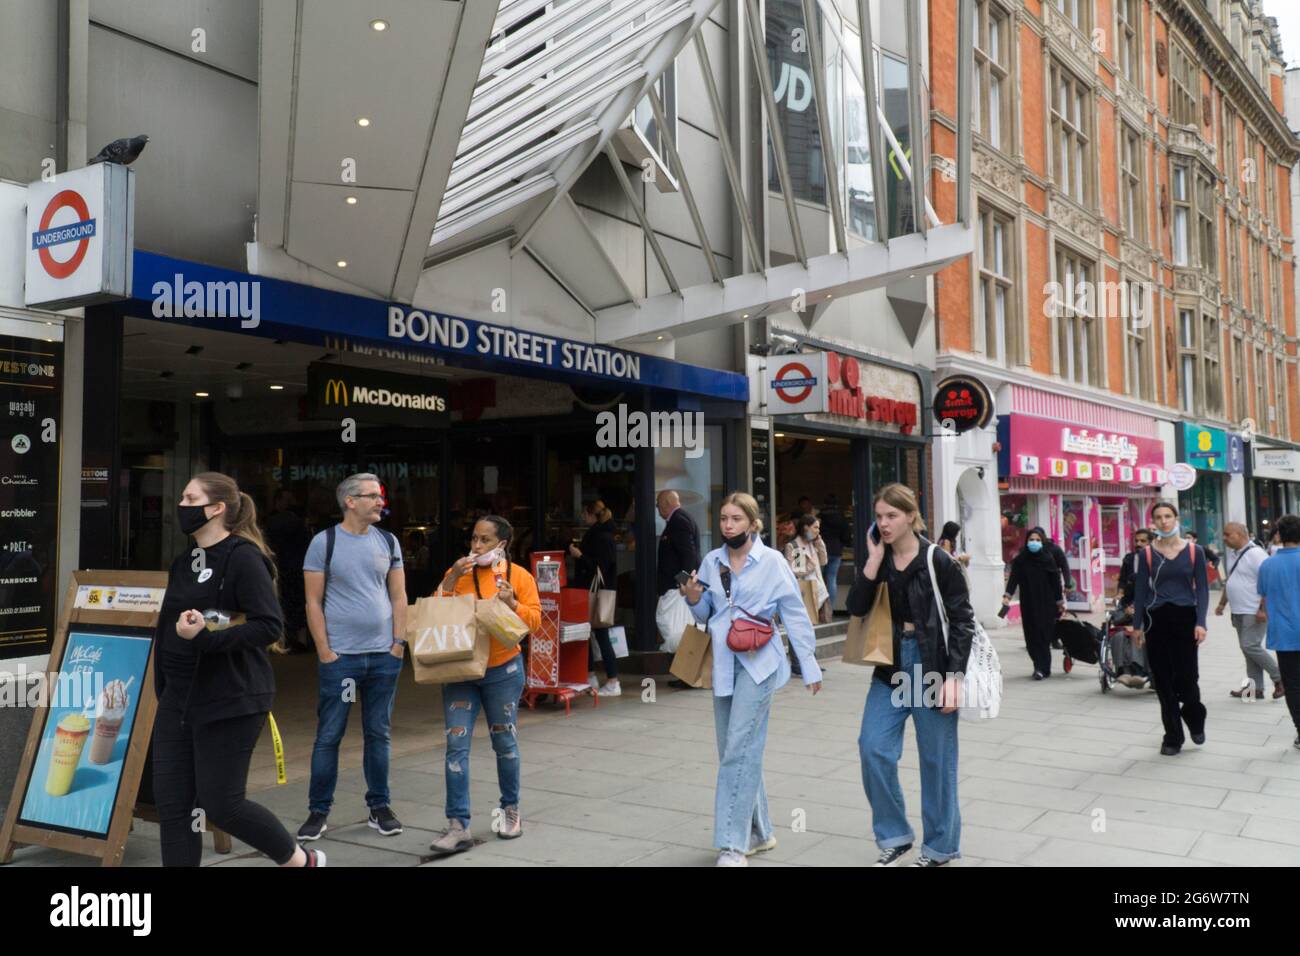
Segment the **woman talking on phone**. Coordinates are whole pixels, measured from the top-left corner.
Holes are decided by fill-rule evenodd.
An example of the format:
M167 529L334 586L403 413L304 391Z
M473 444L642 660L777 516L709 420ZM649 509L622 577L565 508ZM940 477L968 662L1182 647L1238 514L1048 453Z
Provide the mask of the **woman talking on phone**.
M500 839L514 839L523 833L519 811L520 759L516 728L518 706L525 682L520 646L506 647L493 639L484 677L445 685L442 696L447 739L445 766L447 831L431 843L430 849L443 856L458 853L475 845L470 830L469 760L473 730L480 710L484 713L495 753L502 812L500 822L494 829ZM494 595L519 616L532 634L541 626L541 605L534 576L508 558L514 528L504 517L489 515L480 518L473 527L470 554L457 560L442 579L441 592L451 594L473 594L480 600Z
M159 699L153 731L153 780L160 825L163 866L199 866L206 826L216 826L260 851L282 867L325 866L325 853L302 848L272 812L244 798L250 761L273 701L276 685L266 649L281 637L284 621L275 588L273 559L258 528L255 504L227 475L209 472L196 475L185 487L177 510L180 530L193 536L197 549L182 552L172 564L158 622L155 686ZM204 826L194 826L201 810Z
M1139 647L1146 645L1151 675L1160 703L1164 733L1160 754L1168 756L1178 755L1184 742L1183 723L1197 745L1205 743L1206 708L1201 701L1198 683L1198 650L1207 637L1206 622L1208 602L1207 562L1203 550L1193 542L1181 539L1177 505L1162 499L1153 506L1151 514L1157 541L1138 551L1134 602L1133 637Z
M801 666L803 680L814 695L821 689L821 672L815 657L814 633L795 578L782 553L764 545L759 538L762 528L757 502L750 494L735 492L725 497L720 510L720 528L725 545L708 553L681 589L694 616L711 633L715 727L720 761L715 800L714 844L719 851L717 866L747 866L747 856L776 846L762 779L762 761L772 695L791 677L791 666L771 621L779 611Z
M921 851L913 866L936 867L960 857L960 816L957 790L959 675L966 670L974 633L974 615L965 578L954 558L919 534L925 528L914 491L896 482L882 487L875 497L875 523L867 541L868 559L846 602L851 615L862 617L870 614L880 585L888 588L893 634L893 665L876 665L865 704L859 743L864 788L871 807L873 831L880 853L876 866L897 866L916 840L907 818L898 773L906 719L912 716L921 768L923 841Z

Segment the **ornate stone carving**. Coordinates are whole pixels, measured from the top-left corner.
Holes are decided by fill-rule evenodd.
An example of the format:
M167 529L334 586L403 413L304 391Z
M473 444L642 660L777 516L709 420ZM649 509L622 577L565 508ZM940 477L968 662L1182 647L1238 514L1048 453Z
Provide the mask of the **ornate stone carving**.
M1203 94L1201 103L1202 109L1202 124L1205 126L1211 126L1213 118L1213 111L1212 100L1208 94Z
M1049 198L1048 211L1048 218L1050 222L1072 233L1079 238L1091 244L1097 244L1099 240L1099 228L1096 218L1085 210L1054 192Z
M1168 52L1165 40L1157 39L1155 46L1155 56L1157 69L1160 77L1164 77L1167 75L1168 61Z
M1123 262L1130 268L1145 276L1149 276L1151 258L1150 254L1137 243L1127 239L1123 239L1121 245L1121 251Z
M1141 93L1125 81L1121 80L1118 84L1120 107L1127 109L1144 127L1146 122L1147 102Z
M1052 46L1052 51L1066 55L1076 69L1085 77L1096 79L1097 62L1096 51L1089 39L1077 30L1071 21L1052 4L1044 4L1043 9L1047 37Z
M1174 276L1176 292L1185 292L1195 294L1199 294L1200 289L1199 278L1194 270L1181 269L1177 269Z
M1159 207L1161 218L1162 228L1167 227L1171 211L1170 208L1170 200L1166 183L1161 183L1159 193Z
M1213 145L1205 141L1197 130L1170 124L1169 130L1170 148L1176 151L1194 154L1209 165L1214 167L1216 150Z
M976 144L972 150L972 172L975 179L993 187L1012 198L1019 198L1018 176L1013 166L996 155L990 150Z

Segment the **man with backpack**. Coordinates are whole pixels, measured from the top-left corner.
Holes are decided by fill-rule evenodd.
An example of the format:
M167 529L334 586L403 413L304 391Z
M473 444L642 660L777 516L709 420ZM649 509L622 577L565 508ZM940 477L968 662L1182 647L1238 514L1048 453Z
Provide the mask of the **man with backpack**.
M308 819L298 831L299 841L317 840L325 830L337 782L339 745L344 735L351 702L361 700L364 738L363 764L367 787L368 825L384 836L401 834L402 826L390 809L389 778L391 712L404 655L407 605L402 554L394 535L377 527L385 502L378 477L372 473L353 474L338 485L336 495L344 520L313 537L303 563L308 624L320 662L318 725L312 758Z
M1283 697L1284 692L1278 664L1265 648L1268 630L1266 609L1261 606L1258 584L1261 567L1270 556L1251 539L1245 526L1238 522L1230 522L1224 526L1224 541L1228 547L1226 584L1215 611L1220 616L1228 607L1246 664L1248 678L1241 688L1229 692L1231 696L1244 702L1264 700L1266 690L1264 678L1266 672L1274 684L1273 698Z

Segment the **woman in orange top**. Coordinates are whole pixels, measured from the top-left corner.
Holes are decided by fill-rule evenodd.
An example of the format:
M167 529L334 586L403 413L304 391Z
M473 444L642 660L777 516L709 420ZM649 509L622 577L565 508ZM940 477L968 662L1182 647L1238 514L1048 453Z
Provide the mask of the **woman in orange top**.
M501 820L492 826L500 839L516 839L522 832L519 810L520 762L516 730L517 707L526 681L518 645L508 648L493 640L486 671L481 679L444 685L443 702L447 739L445 774L447 831L430 844L433 852L448 855L471 848L469 789L469 760L473 730L480 708L485 712L496 757L501 796ZM536 583L529 571L511 562L508 556L513 530L507 519L490 514L476 521L469 555L456 561L443 579L441 591L454 594L474 594L481 599L496 595L535 633L541 626L541 610Z

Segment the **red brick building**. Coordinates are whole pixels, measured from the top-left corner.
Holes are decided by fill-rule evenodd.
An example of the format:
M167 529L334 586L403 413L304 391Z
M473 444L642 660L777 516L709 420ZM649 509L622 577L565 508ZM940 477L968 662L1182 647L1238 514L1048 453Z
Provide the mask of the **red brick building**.
M1071 604L1094 607L1113 589L1119 561L1156 496L1174 494L1175 461L1193 465L1197 483L1182 493L1184 525L1217 542L1225 520L1272 520L1292 503L1283 486L1250 478L1253 446L1288 448L1299 437L1290 176L1300 148L1284 117L1283 66L1275 23L1241 0L975 0L974 202L977 208L975 255L936 276L937 379L959 372L985 381L996 400L999 425L937 442L934 495L939 518L963 523L976 572L997 596L1002 562L1018 549L1026 528L1042 524L1066 550L1077 578ZM931 134L938 153L954 133L955 77L935 64ZM957 31L955 4L932 2L931 38Z

